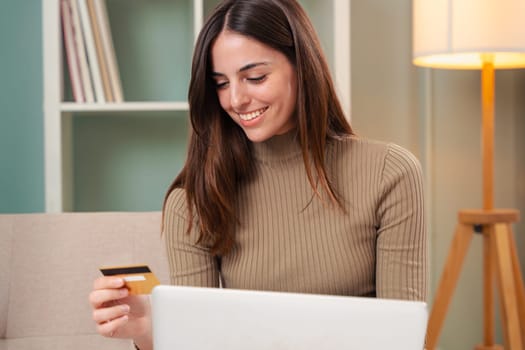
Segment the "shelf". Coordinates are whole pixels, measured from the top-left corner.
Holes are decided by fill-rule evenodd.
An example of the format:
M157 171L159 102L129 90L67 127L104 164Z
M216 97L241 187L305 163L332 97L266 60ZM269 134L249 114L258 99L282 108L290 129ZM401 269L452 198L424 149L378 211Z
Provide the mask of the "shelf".
M220 0L107 0L107 7L123 91L125 103L76 103L73 98L68 69L63 50L60 14L60 0L41 0L42 7L44 78L45 192L46 212L77 211L143 210L160 210L165 189L185 163L190 125L187 95L191 72L191 59L195 40L205 19ZM350 31L349 23L350 7L349 0L333 0L322 2L315 0L299 0L311 17L317 29L345 111L349 114L350 80L350 57L349 53Z
M187 111L189 107L187 102L135 102L113 103L100 103L82 104L71 102L63 102L60 107L62 112L71 112L75 113L82 112L120 112L163 111Z

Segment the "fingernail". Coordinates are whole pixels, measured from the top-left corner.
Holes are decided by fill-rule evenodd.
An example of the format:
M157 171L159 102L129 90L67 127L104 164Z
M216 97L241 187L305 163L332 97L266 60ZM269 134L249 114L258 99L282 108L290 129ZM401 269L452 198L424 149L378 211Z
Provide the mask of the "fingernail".
M130 311L130 307L129 305L125 305L125 304L121 306L122 310L124 313L128 313Z
M121 296L126 296L128 294L128 290L125 288L123 288L119 290Z
M113 285L117 287L121 286L123 283L123 279L119 278L115 278L113 281Z

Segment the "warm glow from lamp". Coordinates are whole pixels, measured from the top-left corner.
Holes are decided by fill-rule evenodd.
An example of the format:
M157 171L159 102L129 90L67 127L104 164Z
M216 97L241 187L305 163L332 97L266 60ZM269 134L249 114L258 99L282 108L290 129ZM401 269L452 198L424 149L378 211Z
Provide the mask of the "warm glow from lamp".
M492 62L496 68L500 69L525 68L525 54L521 53L505 52L496 52L489 54L478 52L467 53L441 54L423 55L418 57L414 57L413 62L415 65L425 67L449 69L481 69L483 65L484 61Z
M484 62L491 62L495 69L525 68L525 0L413 0L413 64L420 66L451 69L481 69Z

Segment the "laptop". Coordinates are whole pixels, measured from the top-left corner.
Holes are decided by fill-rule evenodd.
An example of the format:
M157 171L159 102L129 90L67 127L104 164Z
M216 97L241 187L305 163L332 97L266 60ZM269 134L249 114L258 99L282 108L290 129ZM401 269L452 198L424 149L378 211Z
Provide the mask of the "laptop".
M154 288L152 295L152 314L154 350L190 349L205 350L338 350L346 349L377 350L381 349L398 350L423 350L428 315L426 303L420 302L367 298L224 289L171 286L161 285Z

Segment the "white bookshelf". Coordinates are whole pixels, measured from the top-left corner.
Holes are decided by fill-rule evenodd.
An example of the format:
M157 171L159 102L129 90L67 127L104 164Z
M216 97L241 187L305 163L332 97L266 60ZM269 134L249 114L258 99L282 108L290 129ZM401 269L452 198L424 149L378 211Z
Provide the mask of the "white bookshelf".
M59 0L42 0L43 22L44 118L45 207L47 212L73 211L73 201L75 193L72 165L72 148L75 142L72 130L73 119L78 115L91 118L102 118L108 115L126 115L140 112L150 114L170 112L188 112L188 101L126 101L122 103L76 103L64 100L63 71L62 37L60 19ZM316 25L323 26L324 38L321 34L321 40L329 41L325 47L329 48L328 56L338 92L345 110L349 116L350 103L350 0L333 0L320 2L316 0L301 0ZM205 9L213 6L217 0L186 0L191 2L192 32L186 34L192 36L191 40L193 43L203 22ZM316 18L316 16L326 16L329 18Z
M190 108L187 102L136 102L113 103L108 103L100 104L94 103L86 104L82 104L71 102L62 102L60 105L60 109L62 113L71 113L94 112L136 112L159 111L171 112L172 111L186 111Z

